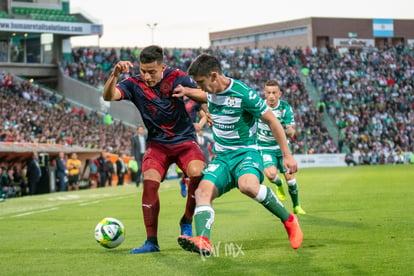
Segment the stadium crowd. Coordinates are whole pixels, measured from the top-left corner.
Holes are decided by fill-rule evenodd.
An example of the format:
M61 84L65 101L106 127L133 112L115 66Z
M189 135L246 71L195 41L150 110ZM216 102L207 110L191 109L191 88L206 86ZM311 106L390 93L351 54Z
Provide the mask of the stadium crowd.
M410 151L414 151L414 50L399 45L380 51L370 48L353 49L341 52L332 50L324 52L318 51L310 52L304 56L304 63L309 69L310 77L313 83L321 93L322 99L329 114L336 123L339 129L338 146L339 152L359 153L359 163L366 164L384 164L407 163Z
M97 148L107 152L116 153L129 151L131 138L135 132L134 128L127 126L118 120L111 123L105 123L104 116L95 111L87 112L83 109L78 109L73 106L63 98L59 100L55 94L48 94L40 87L31 83L27 80L21 81L16 80L9 74L3 72L0 76L0 115L1 119L0 130L0 142L41 143L54 143L68 146L75 145L87 148Z

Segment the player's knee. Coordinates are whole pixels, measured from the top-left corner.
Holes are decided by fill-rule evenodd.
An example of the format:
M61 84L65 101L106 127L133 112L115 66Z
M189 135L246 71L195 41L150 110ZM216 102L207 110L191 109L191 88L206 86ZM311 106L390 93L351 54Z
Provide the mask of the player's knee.
M257 185L244 184L240 183L239 184L239 188L240 192L252 198L256 197L259 184L258 182Z
M264 171L264 173L267 178L272 180L276 178L277 174L277 172L275 168L271 167L267 168Z
M276 178L277 174L276 172L267 172L269 173L265 173L265 175L268 179L273 180Z
M189 164L186 170L186 175L191 178L194 177L198 177L202 176L202 175L201 171L203 170L205 166L203 162L201 161L197 162L193 162Z

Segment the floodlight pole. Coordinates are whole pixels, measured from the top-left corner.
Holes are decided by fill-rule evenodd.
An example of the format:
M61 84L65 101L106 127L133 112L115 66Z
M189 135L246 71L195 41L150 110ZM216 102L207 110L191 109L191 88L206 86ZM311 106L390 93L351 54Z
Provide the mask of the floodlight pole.
M159 23L153 23L151 24L146 24L151 30L151 44L154 44L154 33L155 29L158 24Z

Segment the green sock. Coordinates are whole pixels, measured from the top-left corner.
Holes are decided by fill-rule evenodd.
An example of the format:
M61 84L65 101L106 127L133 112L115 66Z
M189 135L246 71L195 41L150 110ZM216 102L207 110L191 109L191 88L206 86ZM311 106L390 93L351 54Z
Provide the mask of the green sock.
M289 193L292 200L293 206L294 207L298 206L299 205L298 192L298 186L295 179L294 179L287 181L288 189Z
M214 217L215 213L212 207L207 205L201 205L203 206L198 206L195 208L194 215L194 219L196 231L197 236L202 236L207 237L209 240L210 238L211 227L214 221Z
M271 189L272 188L262 185L261 186L259 192L260 193L256 196L255 200L259 202L274 215L281 219L282 222L286 221L289 217L290 215L283 205L277 198L276 196Z
M278 186L281 186L282 185L282 181L280 177L279 176L278 174L275 179L271 180L270 181L274 184Z

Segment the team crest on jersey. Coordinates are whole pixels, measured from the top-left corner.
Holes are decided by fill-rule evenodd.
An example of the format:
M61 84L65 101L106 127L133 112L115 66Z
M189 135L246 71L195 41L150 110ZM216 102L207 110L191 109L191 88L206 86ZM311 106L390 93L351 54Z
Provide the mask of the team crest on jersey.
M278 110L275 111L275 116L278 118L282 117L283 113L282 115L282 111Z
M230 107L234 107L236 103L235 97L234 96L230 96L228 100L227 101L226 105Z

